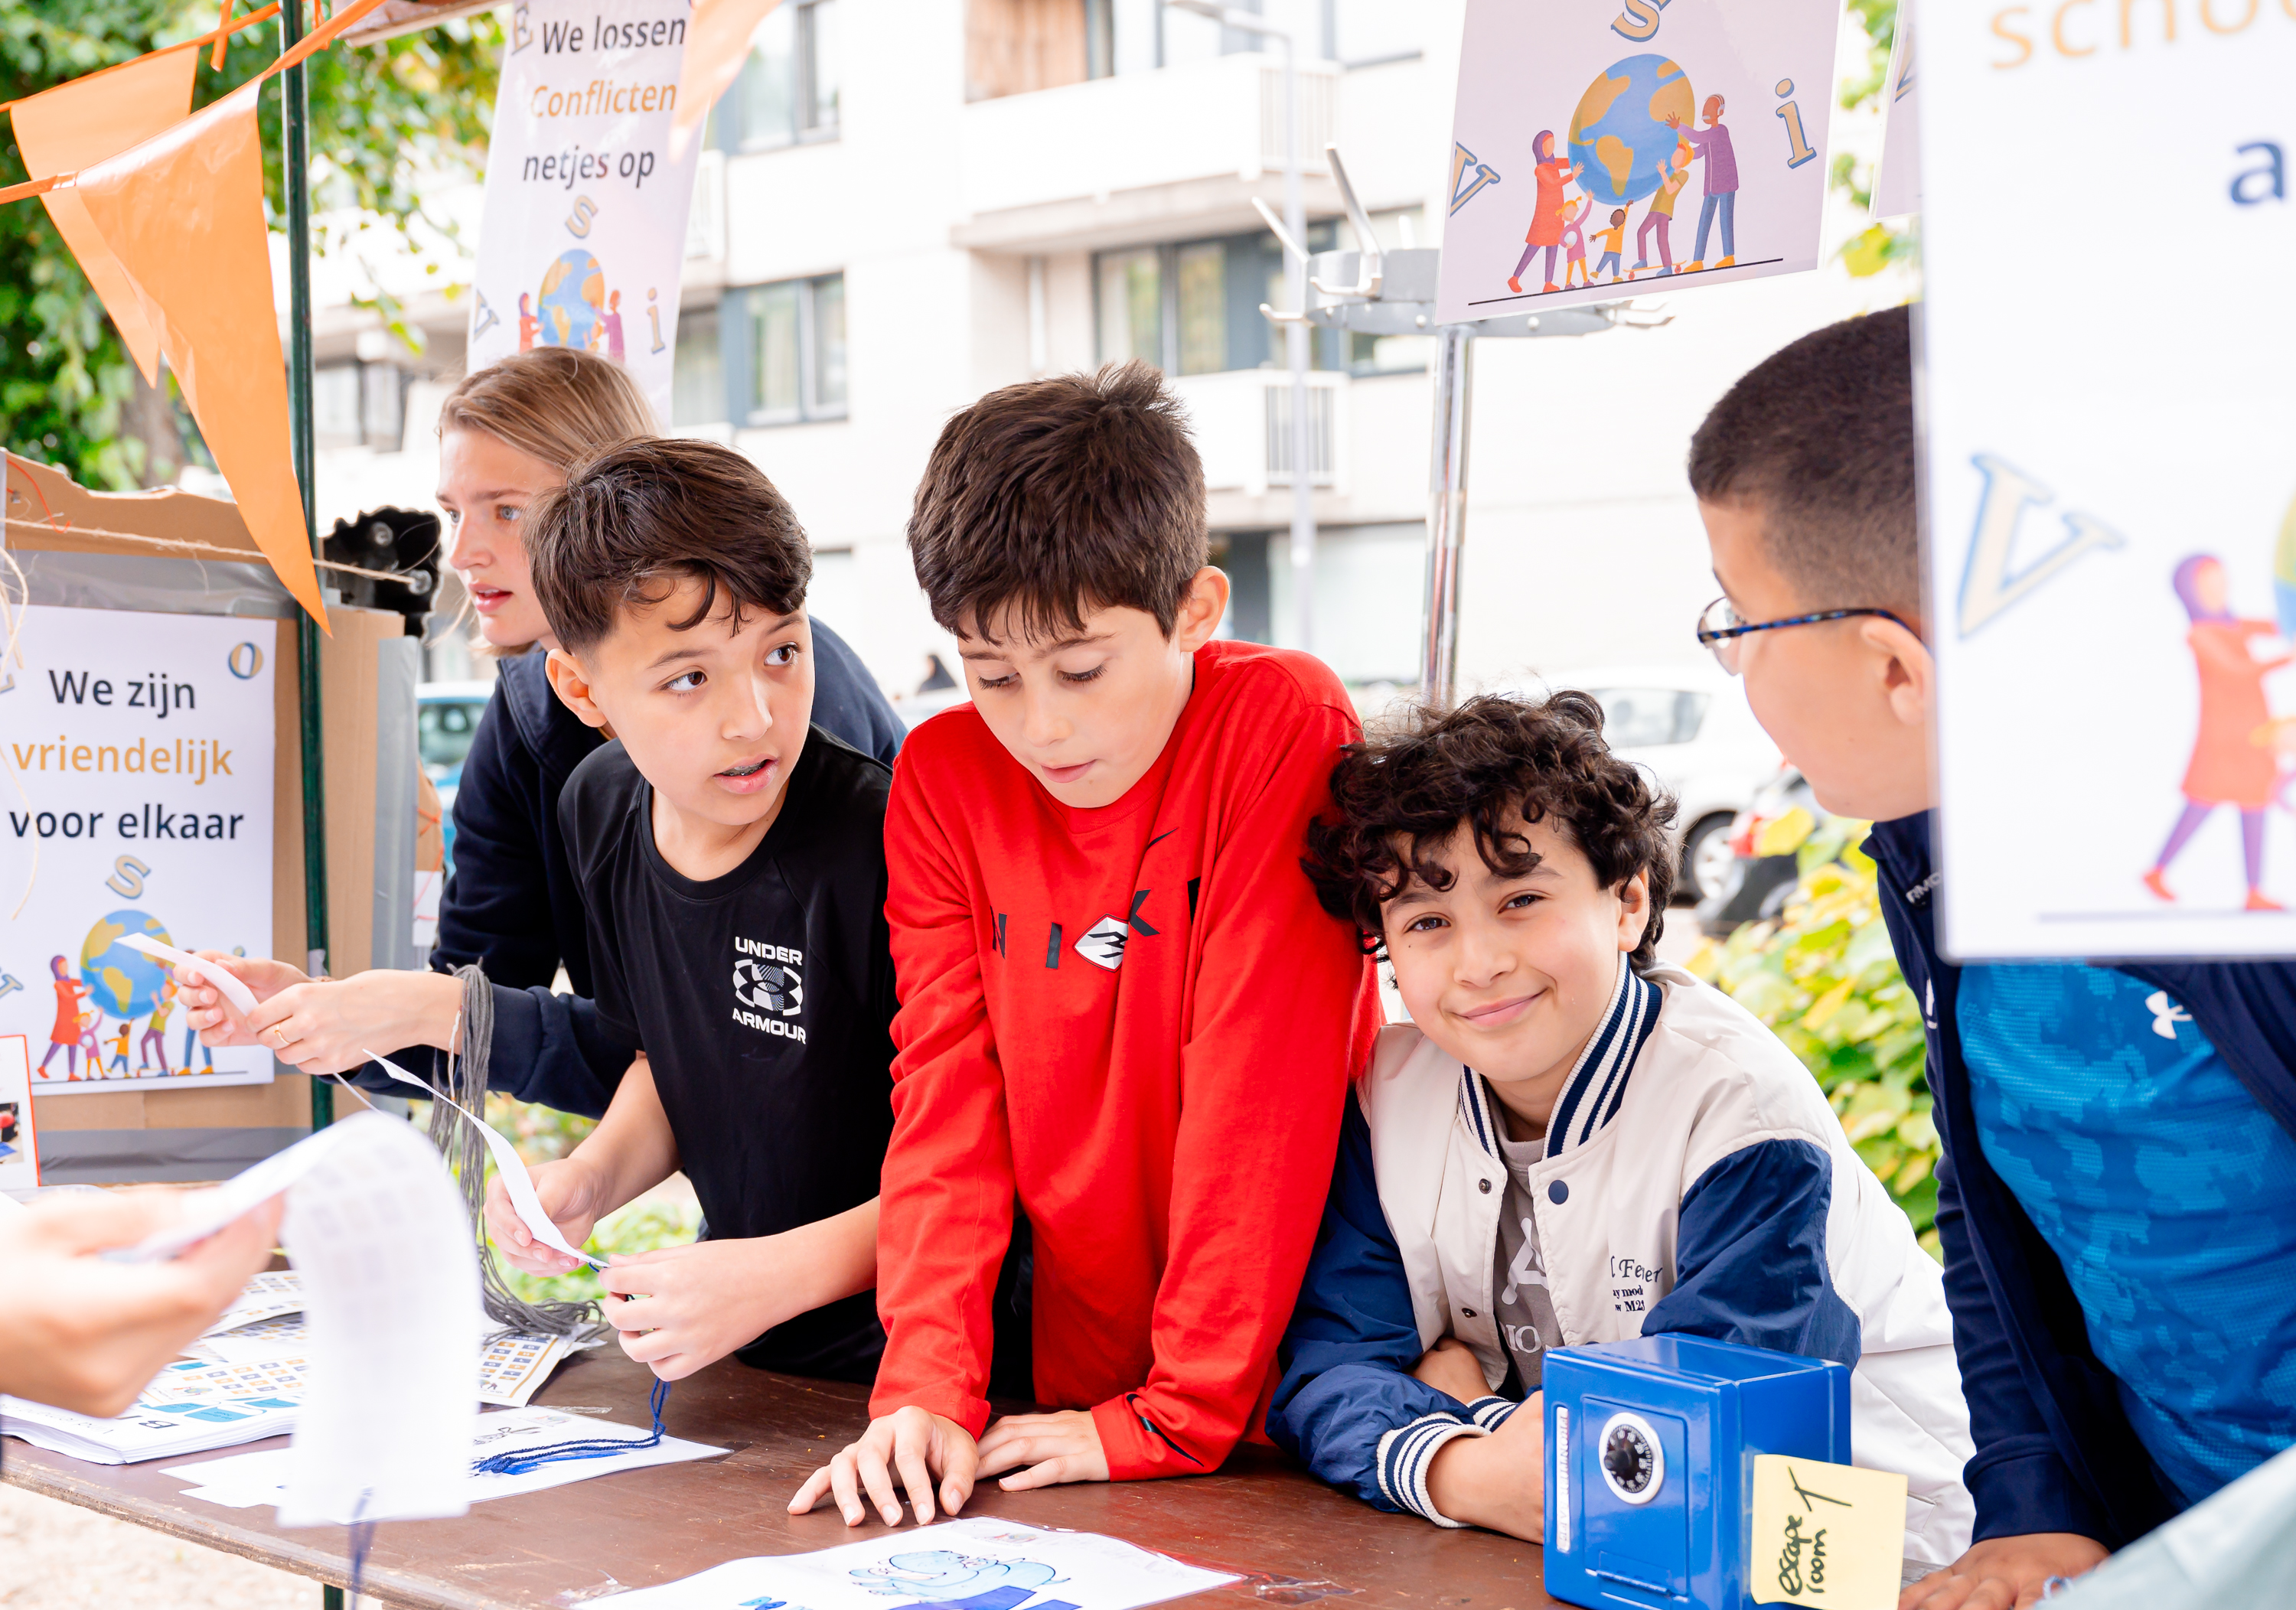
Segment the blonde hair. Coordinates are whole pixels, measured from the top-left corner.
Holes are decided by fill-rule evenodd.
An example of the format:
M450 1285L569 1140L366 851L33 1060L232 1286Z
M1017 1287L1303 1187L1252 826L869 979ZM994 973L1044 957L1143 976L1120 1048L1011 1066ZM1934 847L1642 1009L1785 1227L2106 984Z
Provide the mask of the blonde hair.
M486 434L565 473L623 442L658 435L658 425L643 391L624 368L610 360L578 348L543 347L512 355L464 378L442 403L438 430L471 429Z

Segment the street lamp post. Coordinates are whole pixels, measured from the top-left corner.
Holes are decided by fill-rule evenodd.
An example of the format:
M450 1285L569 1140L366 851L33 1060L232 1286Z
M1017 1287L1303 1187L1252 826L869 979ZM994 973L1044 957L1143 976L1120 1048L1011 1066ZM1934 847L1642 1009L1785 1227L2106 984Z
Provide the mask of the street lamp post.
M1277 319L1284 332L1290 382L1290 452L1293 499L1289 546L1299 648L1313 650L1313 584L1316 530L1313 507L1312 435L1309 406L1310 330L1304 317L1296 313ZM1279 41L1283 51L1284 111L1284 228L1275 231L1286 250L1289 299L1294 309L1306 306L1308 267L1295 33L1291 28L1211 0L1166 0L1171 7L1209 18L1230 29Z

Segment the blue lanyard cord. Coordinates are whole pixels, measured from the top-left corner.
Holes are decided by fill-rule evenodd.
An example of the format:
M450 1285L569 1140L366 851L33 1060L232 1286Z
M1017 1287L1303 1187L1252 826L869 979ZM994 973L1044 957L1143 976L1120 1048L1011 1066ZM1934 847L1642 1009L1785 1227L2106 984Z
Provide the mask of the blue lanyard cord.
M662 1412L672 1384L665 1380L655 1381L649 1399L653 1422L650 1435L643 1439L626 1441L587 1439L571 1441L524 1451L507 1451L474 1461L473 1475L521 1475L549 1463L608 1457L659 1446L664 1435Z
M350 1610L356 1610L362 1598L364 1569L374 1533L376 1522L360 1519L372 1495L370 1490L362 1492L349 1526L349 1579L347 1592L347 1603Z

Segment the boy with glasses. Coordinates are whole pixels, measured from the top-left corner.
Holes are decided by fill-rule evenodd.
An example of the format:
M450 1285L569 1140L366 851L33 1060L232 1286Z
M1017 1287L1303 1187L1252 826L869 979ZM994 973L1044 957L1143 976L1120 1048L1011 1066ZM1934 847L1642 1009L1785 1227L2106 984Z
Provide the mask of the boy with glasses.
M1699 633L1745 682L1752 711L1830 811L1876 821L1865 847L1879 864L1882 914L1907 984L1923 1004L1936 1120L1943 1142L1937 1221L1975 1451L1963 1477L1977 1505L1976 1542L1960 1560L1906 1590L1900 1610L2007 1610L2034 1599L2248 1471L2296 1438L2296 965L2277 962L1957 965L1939 954L1933 918L1943 878L1931 848L1933 661L1926 642L1918 549L1910 315L1901 307L1816 331L1764 361L1726 394L1693 437L1688 469L1725 595Z

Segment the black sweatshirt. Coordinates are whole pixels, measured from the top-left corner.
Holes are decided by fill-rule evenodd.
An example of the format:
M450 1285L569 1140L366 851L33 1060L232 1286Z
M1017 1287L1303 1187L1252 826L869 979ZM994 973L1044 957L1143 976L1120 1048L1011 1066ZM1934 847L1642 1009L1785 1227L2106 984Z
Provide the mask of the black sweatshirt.
M890 1126L891 1021L897 1004L886 919L883 821L890 770L814 727L789 778L779 814L758 845L734 870L703 883L682 876L660 855L652 825L653 791L616 741L579 765L561 795L559 818L586 915L598 1027L611 1044L646 1054L679 1156L714 1239L770 1236L841 1213L875 1197ZM739 1352L744 1362L794 1373L869 1381L884 1344L871 1292L792 1318Z

